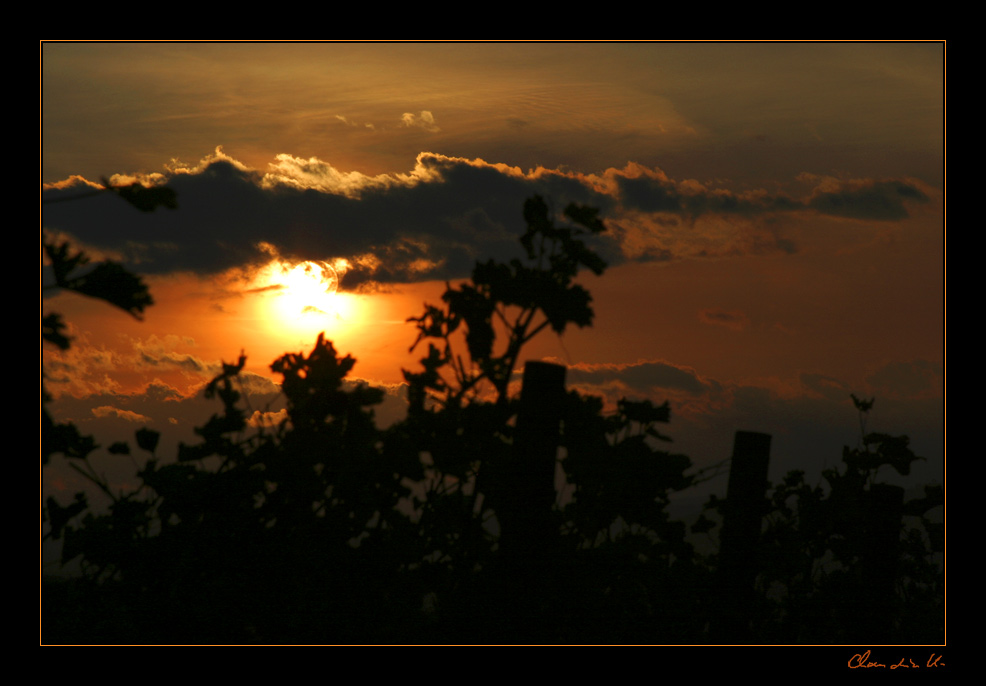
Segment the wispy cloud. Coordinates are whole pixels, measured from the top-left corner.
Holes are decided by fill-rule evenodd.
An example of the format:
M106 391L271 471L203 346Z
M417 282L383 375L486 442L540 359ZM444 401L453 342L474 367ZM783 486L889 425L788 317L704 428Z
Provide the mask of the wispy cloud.
M423 110L417 115L410 113L404 113L401 118L401 125L405 127L414 128L420 128L432 133L439 132L441 129L437 124L431 111Z
M622 364L580 364L569 367L568 381L575 385L592 385L599 386L617 384L627 390L650 396L655 390L674 391L697 395L719 387L716 382L703 379L692 369L659 360Z
M350 127L360 127L369 129L373 130L376 126L372 123L365 123L361 124L357 122L351 120L345 116L341 115L335 115L335 119Z
M728 311L716 309L706 309L699 312L699 318L702 322L713 325L720 326L736 331L741 331L749 325L749 319L746 314L740 311Z
M114 417L135 423L150 423L151 419L148 417L129 410L124 410L110 406L93 407L91 411L96 418Z

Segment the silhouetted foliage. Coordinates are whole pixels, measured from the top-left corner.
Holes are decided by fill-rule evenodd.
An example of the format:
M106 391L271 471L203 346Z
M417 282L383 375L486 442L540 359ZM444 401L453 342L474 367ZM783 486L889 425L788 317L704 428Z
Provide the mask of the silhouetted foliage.
M600 398L568 392L553 402L546 486L556 502L526 502L528 472L516 371L524 347L537 333L592 325L591 296L575 279L582 268L600 275L606 265L590 248L592 236L606 230L594 209L570 205L558 219L537 196L525 202L524 260L477 263L469 282L447 287L440 306L426 305L413 347L429 344L419 371L403 371L409 386L408 418L384 430L377 427L373 411L383 392L345 379L356 363L320 335L310 353L285 354L270 366L280 378L286 414L276 426L251 426L238 382L247 358L227 363L203 391L222 408L196 430L197 443L179 446L176 462L157 457L159 433L145 428L135 432L136 447L148 456L138 475L142 484L130 493L115 493L85 458L99 447L68 425L43 427L42 458L59 451L111 501L107 509L91 510L81 492L68 507L47 499L48 536L63 541L63 561L79 560L83 579L45 586L49 640L108 642L704 642L713 611L714 559L696 553L685 525L668 514L671 495L696 483L689 458L664 451L670 405L624 400L607 413ZM914 458L904 438L864 433L860 448L844 453L845 470L826 472L831 491L809 488L796 472L774 489L762 543L761 605L756 625L760 637L820 641L842 616L830 609L840 574L865 574L880 565L853 547L863 523L881 513L851 508L884 464L905 474ZM920 538L910 533L894 578L933 615L940 588ZM63 245L50 251L64 284L78 284L69 273L85 261ZM89 292L134 313L142 289L122 279L131 297L107 298L112 289L90 288ZM69 345L60 317L43 316L43 339L60 347ZM942 493L933 489L902 508L908 517L938 505ZM716 523L703 515L692 531L710 532ZM896 614L900 634L920 618ZM131 455L129 443L114 443L109 453Z
M67 241L59 241L42 233L42 250L49 262L54 284L42 284L42 292L63 289L101 300L122 309L138 319L153 302L147 287L141 279L114 262L103 262L88 270L89 258L85 253L73 250ZM70 467L84 476L112 500L114 511L124 511L105 478L96 471L87 458L99 448L92 436L83 435L72 422L55 423L45 406L51 399L44 385L45 374L42 369L41 453L42 465L47 465L54 454L62 453L69 461ZM86 511L89 506L86 494L78 491L70 505L64 507L53 497L48 497L42 505L42 526L49 528L41 539L61 540L69 530L74 535L77 529L68 526L69 522ZM147 189L137 183L125 189L114 187L104 180L105 188L93 193L116 192L128 202L143 211L151 211L160 205L175 208L175 191L163 187ZM62 584L49 580L43 588L43 623L53 617L63 618L72 613L79 600L72 592L61 596L71 582ZM67 333L67 327L60 314L42 312L42 345L48 343L63 351L70 349L71 340ZM138 430L138 444L143 447L156 445L156 431ZM120 442L109 447L110 454L129 454L129 447ZM63 542L68 548L70 559L79 553L71 554L72 548L67 539ZM86 621L92 617L84 611L76 615ZM99 558L99 550L93 550L92 556Z
M56 245L45 241L44 247L52 265L57 287L102 300L124 310L136 318L140 319L145 308L151 305L153 301L146 286L140 278L128 272L119 264L112 262L102 262L86 273L72 276L72 272L88 263L87 257L81 251L72 255L67 241ZM49 342L60 343L52 338Z
M42 247L54 278L54 284L42 284L42 293L62 289L98 299L120 308L138 319L142 317L144 310L154 303L148 289L139 277L129 272L117 262L105 261L88 270L89 257L81 251L74 251L67 241L60 241L42 234ZM81 436L72 424L55 425L44 406L50 399L44 387L44 376L42 372L42 397L41 442L42 464L46 464L53 453L61 452L70 457L83 459L96 448L93 438ZM104 189L65 200L75 200L106 192L116 193L139 210L149 212L162 205L173 209L177 206L175 191L165 186L148 188L137 183L127 186L114 186L104 179ZM59 313L42 313L42 342L51 344L64 351L70 348L71 341L66 332L66 326Z
M753 621L756 642L834 643L939 643L944 641L944 580L942 563L943 525L933 513L944 504L944 488L924 486L925 496L904 502L904 489L877 481L879 469L889 466L902 475L909 475L911 462L921 459L908 449L908 437L866 433L866 419L875 402L852 397L860 417L860 434L857 448L844 447L841 467L822 470L825 485L809 486L801 469L789 472L781 483L772 486L759 550L750 552L757 555L760 572L757 582L761 602ZM721 510L724 501L713 498L706 508ZM701 530L708 531L715 523L703 517Z
M443 296L447 307L428 306L420 317L408 319L417 323L419 334L412 350L425 339L440 340L440 348L429 342L429 355L421 361L425 371L418 373L404 372L411 389L412 413L421 413L427 391L445 408L462 405L466 401L478 398L484 382L492 383L499 405L508 402L507 388L524 345L548 326L561 335L570 323L583 328L592 324L591 296L582 286L572 283L580 267L588 268L597 275L604 271L606 264L587 247L581 236L600 233L605 228L593 209L572 205L566 208L565 216L576 223L575 227L558 227L550 217L547 205L539 196L525 202L524 213L528 226L520 240L528 256L528 264L514 258L508 265L490 261L476 265L471 282L455 288L449 286ZM452 335L464 325L468 360L453 352ZM508 338L502 353L494 352L497 325L502 327ZM442 375L442 368L447 368L451 378Z

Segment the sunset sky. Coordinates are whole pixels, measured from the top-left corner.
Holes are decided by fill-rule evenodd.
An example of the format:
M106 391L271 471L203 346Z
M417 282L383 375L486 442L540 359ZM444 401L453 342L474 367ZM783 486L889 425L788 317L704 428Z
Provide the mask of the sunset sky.
M99 258L117 259L145 278L155 302L141 322L103 303L65 294L43 300L43 310L61 312L72 328L73 347L65 353L43 349L53 413L108 444L145 425L165 433L164 452L219 408L197 396L220 365L245 351L258 422L277 390L268 365L283 352L309 351L320 331L357 360L354 376L389 388L381 422L401 416L401 367L414 370L423 351L408 352L417 332L404 320L439 300L446 282L468 277L475 260L519 257L523 199L539 193L559 211L572 200L599 208L609 231L595 246L611 266L603 275L580 278L593 295L594 327L543 335L530 347L528 359L550 359L569 366L568 385L605 397L610 407L621 396L671 401L673 447L704 467L728 458L735 429L772 433L771 476L835 466L860 433L850 394L877 398L867 430L911 435L914 450L925 458L914 482L943 482L945 325L944 100L945 48L943 43L350 43L346 44L46 43L41 46L41 177L44 201L79 195L104 177L116 183L167 181L177 192L178 209L143 214L111 195L42 205L42 227ZM307 260L335 267L340 287L335 294L311 293L290 281L291 269ZM45 476L45 487L67 501L79 486L77 475L55 464ZM124 482L133 467L106 456L99 464Z

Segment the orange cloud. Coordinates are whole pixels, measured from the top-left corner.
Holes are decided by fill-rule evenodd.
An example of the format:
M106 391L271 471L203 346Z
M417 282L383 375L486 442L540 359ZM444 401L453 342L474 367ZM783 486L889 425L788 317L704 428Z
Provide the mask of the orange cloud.
M110 406L99 406L91 409L92 414L98 418L114 417L135 423L150 423L152 420L148 417L129 410L124 410Z

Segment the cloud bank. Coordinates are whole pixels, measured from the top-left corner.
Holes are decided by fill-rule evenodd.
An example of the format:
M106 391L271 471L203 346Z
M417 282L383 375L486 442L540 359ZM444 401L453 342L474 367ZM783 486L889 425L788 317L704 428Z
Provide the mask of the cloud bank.
M147 275L184 272L206 275L263 264L274 250L284 258L298 260L346 259L352 267L341 286L349 290L370 284L466 277L477 259L520 257L517 239L524 229L521 210L524 199L540 193L560 212L570 201L600 208L610 230L592 246L610 263L795 252L799 249L787 230L796 218L819 216L863 222L888 222L907 218L919 205L930 202L929 191L919 182L907 179L840 179L804 174L794 181L807 189L799 195L755 190L736 191L693 180L672 180L664 172L632 163L594 175L540 168L528 171L506 165L423 152L409 173L369 176L356 171L344 172L319 159L279 154L264 172L247 167L218 150L193 166L174 161L163 174L112 176L111 183L167 183L178 192L178 209L140 213L111 195L92 195L93 183L78 176L43 188L43 223L46 230L66 234L102 254L112 255ZM426 128L436 125L428 112L405 115L405 125Z

